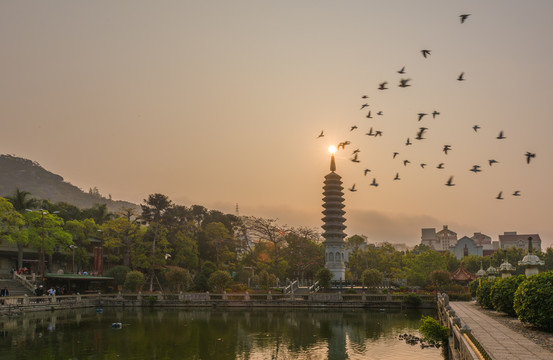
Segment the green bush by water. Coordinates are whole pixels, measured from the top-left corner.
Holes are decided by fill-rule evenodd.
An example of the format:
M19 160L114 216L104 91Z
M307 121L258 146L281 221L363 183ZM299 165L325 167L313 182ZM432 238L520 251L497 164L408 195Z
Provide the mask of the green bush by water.
M529 277L520 284L514 295L514 309L519 319L523 322L531 324L545 331L553 332L553 271L549 271Z

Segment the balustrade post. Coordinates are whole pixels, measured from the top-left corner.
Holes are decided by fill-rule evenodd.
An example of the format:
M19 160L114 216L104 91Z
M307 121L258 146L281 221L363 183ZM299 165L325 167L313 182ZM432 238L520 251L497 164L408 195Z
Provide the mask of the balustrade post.
M250 300L250 296L248 291L246 291L245 294L244 298L247 302L248 301Z
M23 303L25 305L29 305L29 298L27 294L24 294Z
M209 291L207 291L206 294L206 300L209 300L207 301L211 300L211 297Z
M137 295L137 300L140 301L142 300L142 293L140 290Z
M362 295L362 301L365 302L366 300L366 294L363 290Z
M228 300L228 297L226 291L223 291L222 299L224 300Z
M76 297L76 302L78 303L82 301L81 294L77 292Z
M272 300L272 295L271 291L268 291L267 298L267 300Z

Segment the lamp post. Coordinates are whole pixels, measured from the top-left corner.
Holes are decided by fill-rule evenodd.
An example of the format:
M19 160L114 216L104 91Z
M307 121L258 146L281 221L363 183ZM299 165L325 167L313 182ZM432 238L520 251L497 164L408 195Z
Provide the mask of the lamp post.
M68 246L72 249L72 272L74 275L75 271L74 273L75 257L75 249L79 247L72 245Z

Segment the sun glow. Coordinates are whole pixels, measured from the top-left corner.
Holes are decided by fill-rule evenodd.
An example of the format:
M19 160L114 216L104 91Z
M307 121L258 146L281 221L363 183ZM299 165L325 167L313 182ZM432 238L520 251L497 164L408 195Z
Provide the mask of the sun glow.
M335 146L331 145L328 149L331 154L335 154L336 150L337 150Z

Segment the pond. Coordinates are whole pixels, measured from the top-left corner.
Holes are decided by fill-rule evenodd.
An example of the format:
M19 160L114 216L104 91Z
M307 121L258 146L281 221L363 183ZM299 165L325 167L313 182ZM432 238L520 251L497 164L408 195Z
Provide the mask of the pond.
M26 314L20 316L0 318L0 359L7 359L228 359L397 359L443 359L442 350L433 347L423 348L419 345L410 345L398 338L401 333L418 334L421 315L435 315L434 311L379 311L358 309L344 310L332 309L324 310L302 309L162 309L116 309L105 308L101 313L94 309L85 309ZM122 323L121 328L113 328L112 323Z

